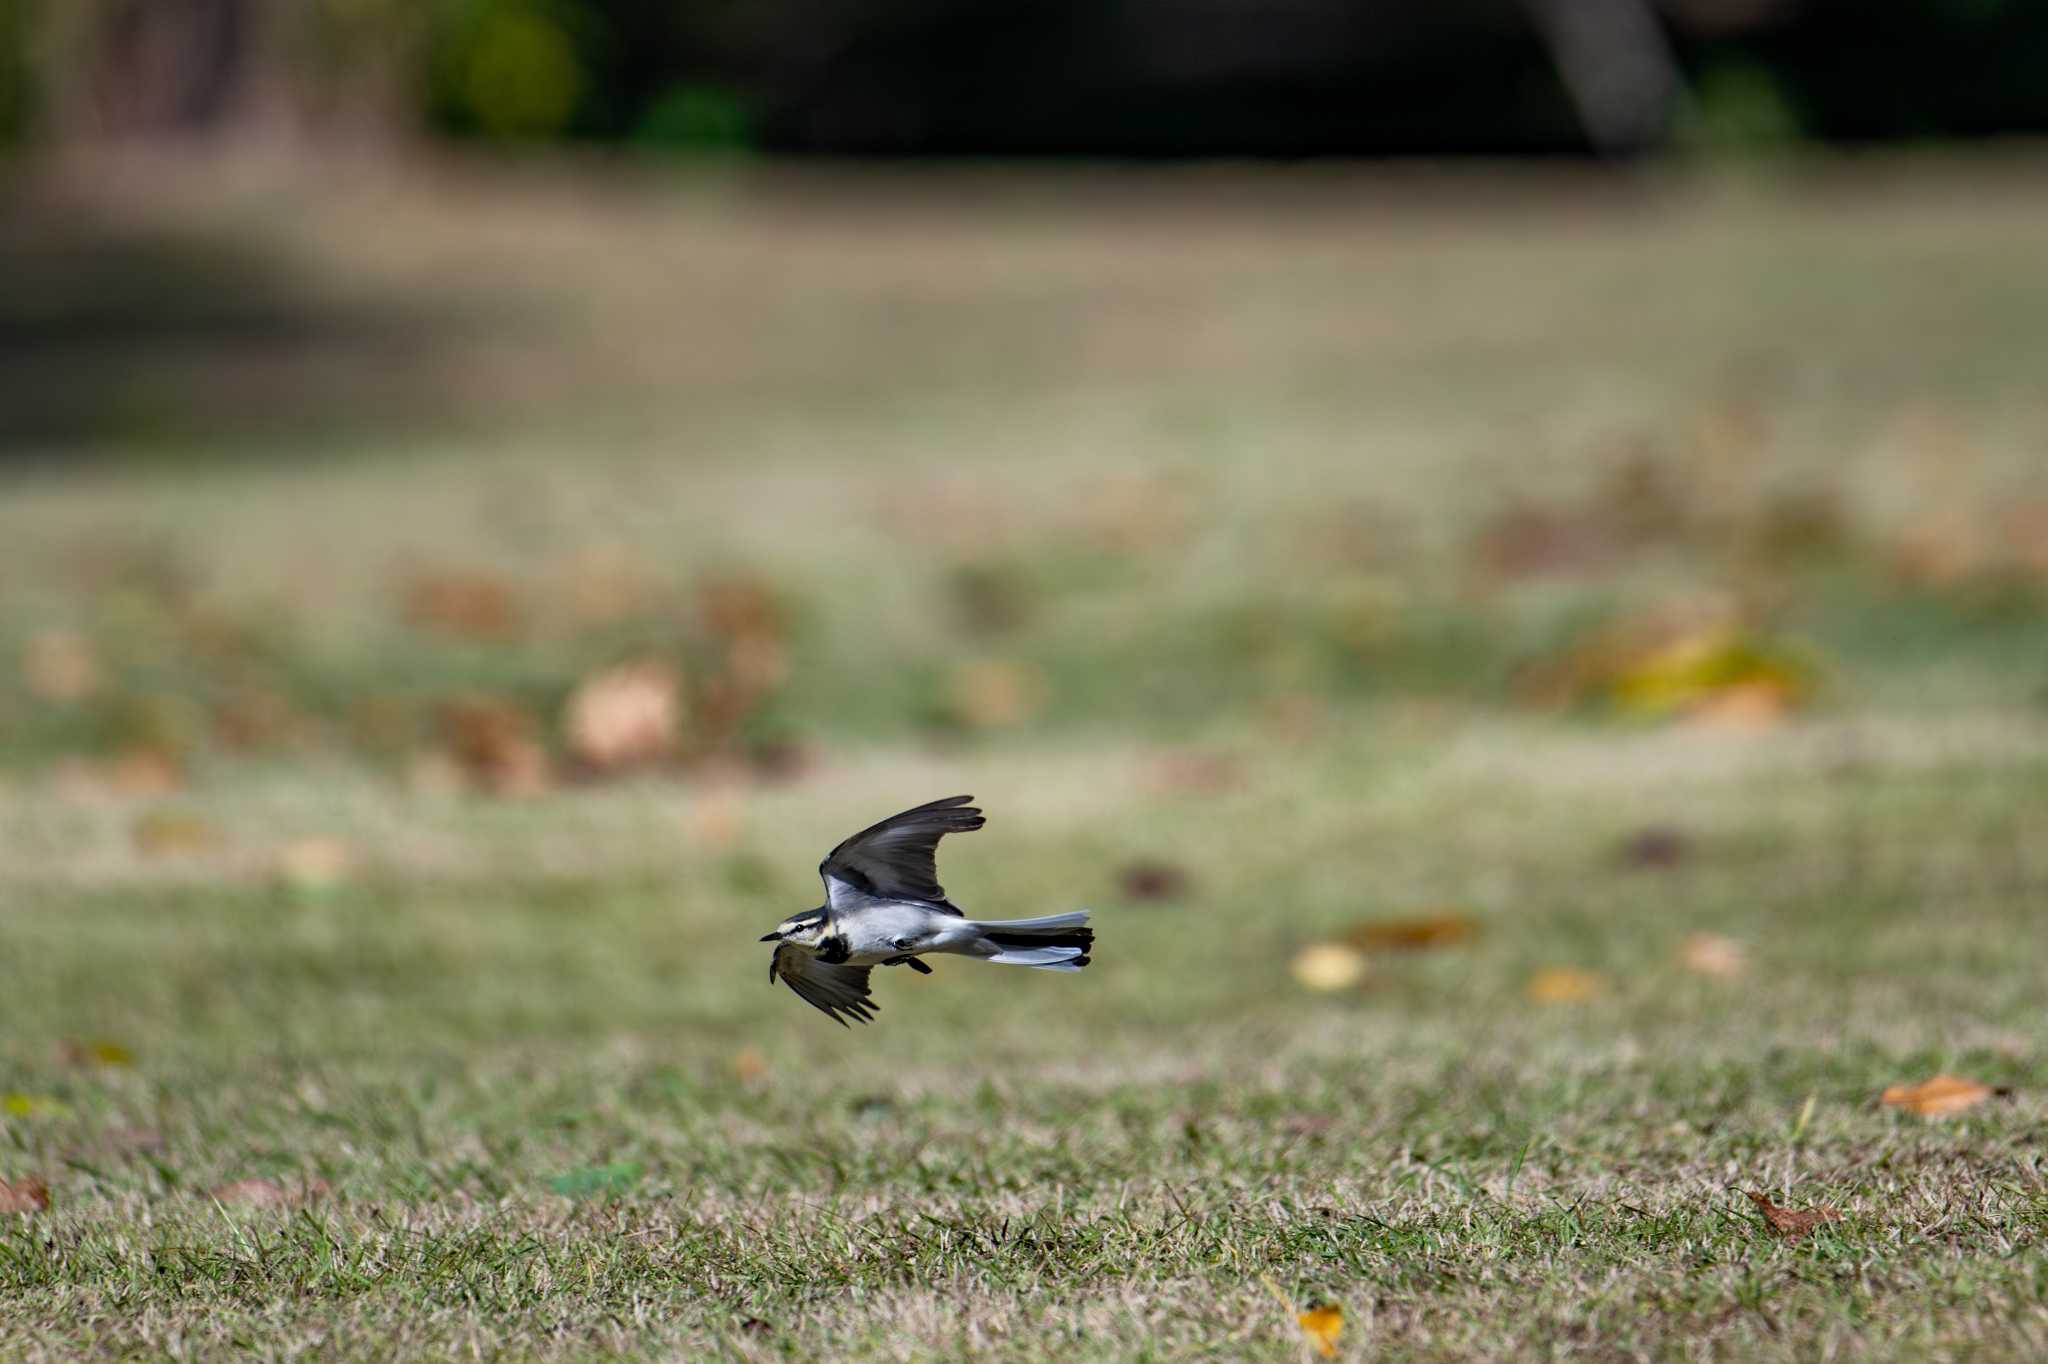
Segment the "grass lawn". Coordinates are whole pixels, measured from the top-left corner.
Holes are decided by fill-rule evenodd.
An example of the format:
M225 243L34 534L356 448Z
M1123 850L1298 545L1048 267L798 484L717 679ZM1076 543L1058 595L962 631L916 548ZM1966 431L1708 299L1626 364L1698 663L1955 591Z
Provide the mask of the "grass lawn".
M219 337L118 357L128 405L74 468L5 474L0 526L0 1174L29 1211L0 1213L0 1358L1292 1359L1313 1353L1295 1313L1334 1304L1348 1360L2048 1358L2048 561L2044 187L1999 167L1838 167L1748 188L1290 177L912 181L894 191L783 177L743 186L529 180L299 197L246 232L319 299L435 298L459 318L400 366ZM864 822L956 790L979 796L990 826L943 845L946 888L982 918L1095 909L1099 950L1077 977L941 961L936 975L877 974L878 1022L844 1031L767 979L762 931L817 899L816 858ZM652 655L685 679L683 756L613 781L578 776L558 717L579 677ZM1356 984L1310 989L1297 954L1382 919L1455 922L1455 942L1367 952ZM482 696L543 767L517 794L448 708ZM1946 1072L1998 1092L1945 1118L1880 1103L1883 1090ZM1747 1193L1837 1215L1792 1238L1768 1227ZM317 428L225 419L199 378ZM401 428L335 417L333 385L406 410ZM195 197L180 232L230 211Z

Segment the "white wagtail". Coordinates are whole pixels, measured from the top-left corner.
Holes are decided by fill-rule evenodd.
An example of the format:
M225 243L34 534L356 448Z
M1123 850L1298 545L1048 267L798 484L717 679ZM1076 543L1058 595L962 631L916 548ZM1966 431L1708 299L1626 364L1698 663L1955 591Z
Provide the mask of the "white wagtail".
M760 941L777 943L770 967L770 983L780 977L795 993L846 1027L846 1016L869 1022L876 1008L869 991L869 972L874 965L906 965L924 975L932 969L917 958L928 953L952 953L991 962L1072 971L1087 966L1093 937L1086 910L1017 921L984 922L967 919L936 881L935 848L944 834L979 829L986 822L969 795L935 801L895 815L842 842L819 864L827 903L790 917Z

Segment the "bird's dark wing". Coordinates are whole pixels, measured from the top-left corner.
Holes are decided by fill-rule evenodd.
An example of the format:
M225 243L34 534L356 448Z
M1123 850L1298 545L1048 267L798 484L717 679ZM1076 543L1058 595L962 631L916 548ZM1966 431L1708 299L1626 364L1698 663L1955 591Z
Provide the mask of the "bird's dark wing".
M772 984L779 977L800 997L846 1027L845 1014L865 1023L872 1020L878 1007L871 999L868 982L871 967L825 963L801 948L784 943L778 945L772 957L769 977Z
M957 915L936 879L935 855L938 842L945 834L980 829L985 822L981 811L968 803L974 798L964 795L935 801L893 816L840 843L819 866L830 903L834 909L848 908L862 897L921 901Z

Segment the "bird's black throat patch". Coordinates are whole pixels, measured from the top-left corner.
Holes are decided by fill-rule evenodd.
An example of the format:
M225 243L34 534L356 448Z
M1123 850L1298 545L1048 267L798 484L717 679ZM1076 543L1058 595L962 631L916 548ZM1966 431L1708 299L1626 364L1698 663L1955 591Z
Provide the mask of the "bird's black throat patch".
M817 955L822 962L835 965L844 964L850 958L850 943L844 935L833 934L825 937L821 942Z

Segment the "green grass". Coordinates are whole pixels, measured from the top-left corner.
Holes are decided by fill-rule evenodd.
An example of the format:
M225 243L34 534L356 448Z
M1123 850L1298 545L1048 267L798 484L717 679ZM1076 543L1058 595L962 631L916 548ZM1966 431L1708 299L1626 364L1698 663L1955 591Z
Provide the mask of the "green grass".
M825 185L477 185L495 211L461 213L411 188L303 199L269 246L337 297L498 296L510 329L441 339L433 374L462 402L405 433L336 427L303 444L254 426L206 443L113 433L103 465L9 481L0 511L0 1179L47 1181L48 1210L0 1217L0 1358L1293 1359L1296 1309L1340 1304L1343 1359L2024 1360L2048 1355L2047 1077L2048 621L2042 581L2004 517L2043 496L2037 360L2048 340L2036 185L1924 165L1843 171L1828 193L1530 183L1494 199L1424 176L1403 203L1343 180L961 181L888 195ZM980 796L990 827L944 846L947 889L986 918L1093 907L1101 948L1080 977L942 963L933 978L882 972L876 1025L844 1032L767 979L760 931L818 896L811 867L833 840L898 807L959 790ZM650 775L501 800L410 778L447 697L479 689L517 701L559 749L555 707L580 675L618 657L658 652L700 688L724 656L700 592L714 581L761 585L779 602L790 671L731 751ZM1619 712L1604 672L1563 697L1531 694L1623 623L1727 618L1819 677L1813 700L1757 732ZM1478 925L1469 943L1372 960L1362 988L1316 994L1290 972L1296 951L1370 919L1453 909ZM478 643L406 619L405 582L424 570L491 575L521 603L523 629ZM1605 540L1562 568L1501 569L1487 550L1515 506ZM53 627L89 642L100 688L69 704L39 694L18 665ZM1947 1121L1882 1107L1880 1090L1947 1070L2011 1092ZM1012 667L1041 698L1007 726L960 711L958 659ZM144 746L182 758L180 787L125 795L63 766ZM1764 1228L1747 1191L1843 1214L1795 1244ZM220 708L258 691L292 719L282 734L230 743ZM1598 971L1607 987L1579 1004L1536 1004L1524 986L1549 965ZM574 605L591 563L629 569L631 605L595 620ZM280 874L287 847L339 839L354 863L333 883ZM1681 964L1696 932L1743 943L1748 973L1717 981ZM1932 512L1964 567L1916 576L1899 565ZM1131 900L1120 873L1141 860L1185 870L1181 899ZM1652 824L1683 836L1674 865L1638 866L1622 849ZM251 1178L315 1195L286 1208L213 1197ZM241 373L202 353L127 372L144 391L181 371ZM744 761L770 738L810 755L792 776ZM107 1042L128 1064L66 1060Z

